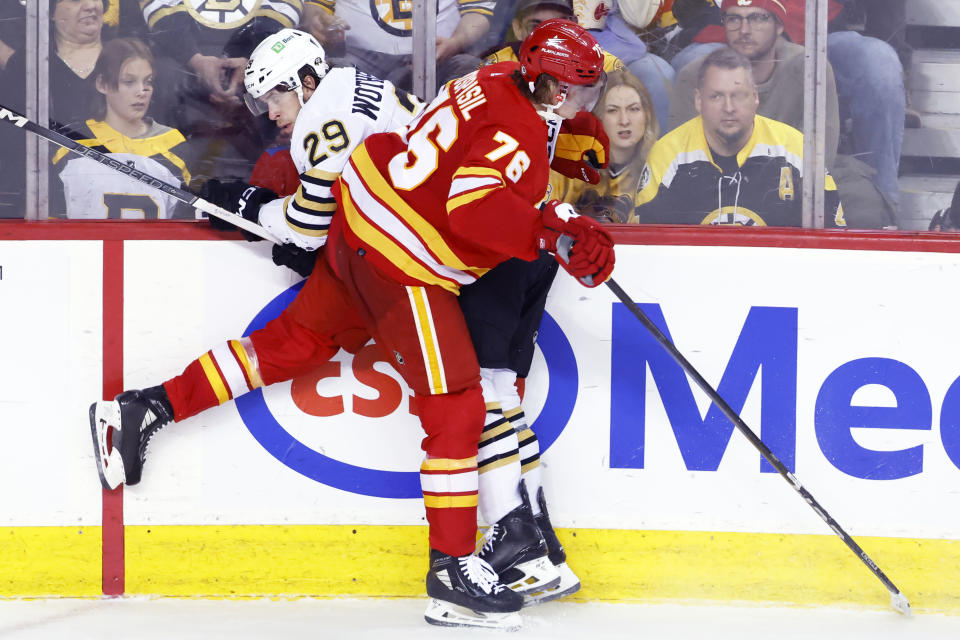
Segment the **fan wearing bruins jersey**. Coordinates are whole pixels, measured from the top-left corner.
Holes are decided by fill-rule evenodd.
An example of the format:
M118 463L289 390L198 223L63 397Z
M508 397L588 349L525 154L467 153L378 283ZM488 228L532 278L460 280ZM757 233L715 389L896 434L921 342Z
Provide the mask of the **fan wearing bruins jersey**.
M143 42L134 38L116 38L105 43L91 75L100 99L98 118L87 119L80 130L69 132L72 137L112 158L116 165L134 168L169 183L189 185L191 176L184 159L187 143L180 131L158 123L145 115L151 104L154 74L152 53ZM145 219L173 218L178 205L186 217L193 213L173 197L130 177L117 175L114 170L88 158L71 155L63 148L53 158L53 165L58 170L63 190L53 190L51 209L54 215L65 215L69 218L122 218Z
M345 54L336 54L340 64L350 65L376 76L390 80L399 87L410 91L412 84L413 18L413 2L393 0L308 0L305 22L324 24L345 25ZM475 44L488 33L495 3L491 0L438 0L436 19L436 75L438 87L477 68L480 60L472 51Z
M346 33L347 49L356 48L396 55L411 55L413 39L412 12L413 3L393 0L308 0L340 18L351 27ZM486 33L495 3L490 0L438 0L436 33L439 42L456 36L467 38L460 50L467 48ZM468 24L460 25L465 18Z
M709 54L701 67L695 99L699 116L687 122L657 141L651 150L643 175L635 213L636 222L647 223L695 224L798 227L802 225L802 170L803 138L801 133L788 125L756 115L758 99L748 59L728 47ZM827 174L824 218L826 227L846 227L833 178Z
M64 212L67 218L150 219L162 219L178 217L193 217L189 208L178 214L177 209L183 209L178 200L133 178L117 175L116 171L90 159L72 157L62 148L53 158L53 165L60 169L59 177L63 185ZM139 137L129 137L113 128L106 122L89 119L76 137L79 142L113 158L118 164L125 165L171 184L189 184L191 176L182 156L185 139L178 130L151 121L145 134ZM55 204L50 208L55 213L60 210Z
M168 55L181 64L187 65L194 61L194 56L219 56L233 32L251 24L255 20L268 21L274 24L276 30L295 26L299 21L303 5L303 0L237 0L221 1L199 0L139 0L143 15L152 36L162 54Z
M299 23L303 6L303 0L139 0L155 51L161 60L160 88L155 113L184 132L198 152L197 168L207 175L216 175L226 172L244 175L251 169L265 144L265 131L242 106L243 74L251 50L266 36Z

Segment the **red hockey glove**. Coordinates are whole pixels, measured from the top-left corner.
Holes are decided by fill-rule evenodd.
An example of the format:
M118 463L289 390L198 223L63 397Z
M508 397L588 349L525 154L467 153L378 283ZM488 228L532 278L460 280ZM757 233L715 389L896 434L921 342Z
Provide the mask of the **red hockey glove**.
M609 234L600 223L577 214L573 207L568 204L553 200L545 204L542 209L541 218L544 228L537 233L537 241L540 249L553 252L563 268L587 287L595 287L607 280L613 271L615 259L614 244Z
M609 140L600 120L590 112L581 111L574 118L562 120L551 168L565 176L582 180L591 184L597 184L600 180L599 169L607 167L609 155Z

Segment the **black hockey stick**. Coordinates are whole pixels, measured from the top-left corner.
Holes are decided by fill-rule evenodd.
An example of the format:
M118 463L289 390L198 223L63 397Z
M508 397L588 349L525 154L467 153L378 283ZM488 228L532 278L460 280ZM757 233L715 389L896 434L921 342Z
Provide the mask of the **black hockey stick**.
M157 189L188 205L228 222L253 234L277 244L281 243L263 227L248 220L239 215L217 206L188 191L175 186L136 169L76 141L63 134L53 131L34 122L26 117L0 105L0 121L5 121L69 150L81 156L89 158L137 181Z
M909 601L876 564L830 515L741 418L723 399L685 358L671 341L649 318L611 277L605 283L614 294L633 314L640 322L657 340L671 356L708 396L711 400L763 456L800 495L805 501L827 524L859 558L884 585L891 594L891 606L904 615L911 615Z

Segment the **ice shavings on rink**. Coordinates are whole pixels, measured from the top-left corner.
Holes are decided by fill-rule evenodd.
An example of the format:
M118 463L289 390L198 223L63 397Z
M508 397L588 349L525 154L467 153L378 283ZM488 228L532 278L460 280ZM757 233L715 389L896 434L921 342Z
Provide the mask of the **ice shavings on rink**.
M427 599L398 599L194 600L163 598L129 597L120 599L0 600L0 637L4 640L101 640L112 637L136 640L202 639L206 640L299 639L362 639L399 640L430 638L492 637L593 640L601 638L747 640L756 638L841 640L854 639L946 640L960 638L960 617L920 613L908 618L893 611L825 608L796 609L777 607L555 602L522 611L524 627L516 633L432 627L422 620Z

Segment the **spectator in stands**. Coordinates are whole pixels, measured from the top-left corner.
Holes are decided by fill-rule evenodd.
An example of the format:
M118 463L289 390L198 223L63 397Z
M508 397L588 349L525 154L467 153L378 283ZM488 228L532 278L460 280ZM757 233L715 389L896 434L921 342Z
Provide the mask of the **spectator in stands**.
M517 13L511 25L511 30L517 40L506 42L494 47L494 51L484 53L483 65L506 61L518 61L517 54L521 43L540 23L550 19L559 18L567 20L576 21L574 13L572 0L521 0L518 6ZM604 71L609 74L615 71L625 70L623 63L614 55L607 51L603 51L604 61ZM595 31L590 32L595 35Z
M54 128L67 128L81 122L98 97L92 76L92 71L102 48L105 0L50 0L50 16L51 28L48 89L50 126ZM25 137L23 132L5 130L0 136L0 144L5 150L0 178L0 206L4 211L4 216L22 217L24 212L25 156ZM25 111L26 63L27 52L21 47L10 56L3 77L4 86L9 88L4 93L4 104L21 112ZM25 15L23 7L19 7L20 15Z
M804 48L782 37L788 28L796 35L798 19L794 8L777 0L752 0L752 5L724 4L722 16L726 44L750 59L753 79L759 94L759 114L802 130L804 125ZM832 68L828 62L826 90L826 130L825 137L826 165L833 175L842 198L848 224L857 228L881 228L895 225L895 206L874 183L875 170L857 158L846 154L838 155L840 132L839 102ZM694 97L701 60L692 61L678 75L675 82L671 113L670 128L675 128L696 115Z
M893 49L886 43L845 28L841 5L835 0L828 0L831 31L828 36L827 49L828 60L835 74L838 109L840 152L857 158L873 168L872 181L883 196L884 206L896 212L899 201L899 188L897 178L905 118L905 92L902 67ZM751 9L762 8L778 16L783 28L782 34L795 44L803 45L805 33L805 0L723 0L723 14ZM705 42L728 40L729 26L706 26L697 36L697 40ZM832 128L828 123L827 149L834 148ZM856 166L850 172L855 177L862 178L862 167ZM828 119L832 116L828 103ZM849 123L848 133L844 123ZM675 86L680 83L679 74Z
M406 91L412 90L412 55L413 45L412 12L393 0L312 0L349 27L346 33L346 53L340 62L351 65L374 76L389 80ZM471 52L489 30L495 4L494 0L438 0L436 34L436 75L438 88L447 81L475 70L480 64L480 59Z
M958 182L954 192L950 206L945 209L938 210L931 219L929 226L929 231L946 232L960 232L960 182Z
M670 62L675 71L679 72L692 61L703 57L723 45L716 37L716 31L708 28L720 25L720 0L665 0L664 10L647 34L652 50Z
M635 214L638 222L758 226L802 226L802 173L803 137L799 131L788 125L757 115L759 101L749 58L726 46L709 54L700 66L695 102L699 115L666 135L653 145L643 174ZM844 227L845 223L833 179L826 175L825 224L829 227Z
M725 3L721 17L726 44L750 60L753 80L759 95L759 114L802 130L804 125L804 47L782 38L788 13L786 7L775 0L757 0L748 6ZM697 115L694 97L698 84L699 70L704 57L687 64L678 74L675 83L669 125L669 129L674 129ZM837 93L832 69L828 66L827 72L826 125L825 147L828 167L832 167L836 156L839 138L839 113Z
M558 18L574 21L575 19L572 0L520 0L510 25L509 33L513 35L511 40L499 43L491 50L484 54L484 64L490 64L507 60L517 61L516 53L522 41L541 23L549 19Z
M203 151L194 168L198 174L247 176L264 146L264 138L273 135L273 125L265 120L257 122L242 103L243 75L249 53L264 37L283 28L298 26L301 18L302 0L261 0L257 2L216 2L198 3L193 0L142 0L140 4L154 44L159 86L173 88L155 111L158 117L181 131Z
M610 141L610 160L607 168L599 170L600 180L596 185L564 176L551 170L551 197L573 204L577 212L605 222L624 223L631 218L640 179L648 154L659 134L652 98L642 83L627 71L621 70L608 73L606 88L594 112L601 122Z
M831 24L831 30L862 30L863 35L872 37L888 43L896 52L900 60L906 76L912 65L913 49L906 40L906 0L836 0L843 5L843 11ZM906 99L905 128L918 128L922 126L920 115L911 105L910 94L907 90Z
M184 158L185 138L179 131L158 123L147 115L153 93L154 73L152 53L142 41L132 38L118 38L105 43L91 75L100 96L95 118L87 119L73 136L81 142L117 160L169 183L189 185L191 177ZM60 149L53 158L63 189L54 193L61 195L58 205L51 204L51 214L71 218L122 218L145 219L172 218L179 206L188 218L193 213L173 197L130 177L123 176L91 159L69 155L67 149Z
M345 33L350 27L342 18L338 17L324 4L317 0L307 0L304 5L300 29L311 34L323 47L327 57L342 58L345 54Z
M836 75L841 124L849 122L849 132L842 130L841 152L855 156L865 162L876 171L873 181L896 211L900 202L898 175L906 113L906 95L903 68L895 50L887 43L877 38L865 36L855 31L841 28L828 34L827 55ZM803 31L801 25L795 41L803 43ZM846 26L833 22L831 28ZM790 4L797 4L801 0L788 0Z
M636 30L646 28L655 17L660 4L659 0L585 0L576 2L575 9L577 22L582 26L589 29L603 49L618 58L644 85L653 99L658 126L665 128L669 113L670 91L675 73L668 62L649 52L646 44Z

